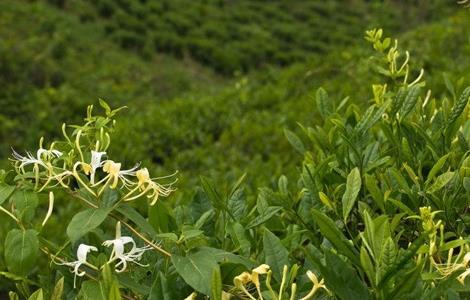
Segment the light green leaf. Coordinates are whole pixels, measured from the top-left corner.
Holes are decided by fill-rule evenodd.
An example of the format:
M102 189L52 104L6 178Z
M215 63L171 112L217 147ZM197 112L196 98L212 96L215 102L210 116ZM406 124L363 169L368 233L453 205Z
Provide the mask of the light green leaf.
M439 158L439 159L434 165L428 174L425 184L429 184L429 183L443 167L447 159L450 155L450 153L449 153Z
M111 208L93 208L77 213L72 219L68 226L66 231L68 236L72 242L76 241L84 235L94 229L98 227L106 218L111 211Z
M31 295L28 299L29 300L43 300L44 298L43 291L44 290L40 289L36 291L32 294Z
M19 275L28 275L37 264L36 260L39 253L39 242L37 236L38 233L34 230L30 229L26 230L14 229L9 231L6 237L4 249L5 257L5 262L10 272Z
M457 101L453 107L450 115L447 124L450 125L455 122L465 109L470 98L470 87L467 87L463 92L461 96L458 101Z
M455 173L451 171L449 171L438 176L433 184L427 190L428 193L434 193L440 190L448 184L454 176Z
M211 300L222 300L222 280L220 270L220 268L215 268L212 273L211 288Z
M284 129L284 133L286 137L289 142L293 147L293 148L301 154L304 154L305 152L305 147L302 141L296 134L291 131L287 129Z
M358 195L361 188L361 178L359 169L356 166L349 174L347 178L346 186L346 190L342 197L343 211L343 218L345 222L346 222L349 215L356 201Z

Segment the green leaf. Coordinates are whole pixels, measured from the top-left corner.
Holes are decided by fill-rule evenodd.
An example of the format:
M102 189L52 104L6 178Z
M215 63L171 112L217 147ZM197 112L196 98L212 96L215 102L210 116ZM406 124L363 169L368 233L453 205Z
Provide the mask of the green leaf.
M354 206L362 184L361 180L360 171L356 166L349 174L347 178L346 186L346 190L342 197L343 211L343 218L345 222L346 222L351 211Z
M171 259L178 273L188 285L197 291L206 295L211 295L211 290L212 272L219 267L217 260L210 256L205 251L198 252L189 254L185 257L174 254L172 255Z
M362 245L360 252L360 259L361 265L368 277L369 281L375 285L375 270L372 262L368 253L367 252L366 248Z
M402 107L401 108L399 112L400 118L402 120L415 108L420 92L420 87L416 85L412 87L411 87L407 94Z
M269 265L272 269L274 278L279 281L281 279L284 266L285 265L289 266L289 253L287 249L283 246L279 238L267 229L265 229L263 236L263 250L265 257L265 263Z
M68 226L66 231L68 236L72 242L76 241L84 235L89 232L98 227L106 218L112 209L110 208L93 208L77 213L72 219Z
M150 291L148 300L173 300L174 298L169 287L168 288L168 283L166 277L162 272L158 272L157 276L155 278Z
M272 206L268 207L259 215L254 219L247 225L247 229L253 228L260 225L264 223L273 217L278 211L282 209L282 207L278 206Z
M455 173L450 171L449 171L438 176L435 181L427 190L428 193L434 193L440 190L448 184L454 176Z
M50 300L61 300L62 298L63 291L64 287L64 277L61 277L57 282L55 286L52 294Z
M325 260L326 266L322 266L321 273L325 278L325 283L330 290L334 291L339 298L345 300L363 300L372 299L372 298L367 288L359 276L351 265L344 261L336 254L329 250L325 250Z
M37 194L32 191L26 190L16 190L11 197L11 200L15 208L15 213L18 218L25 222L31 222L35 214L35 211L38 205L38 198Z
M203 189L206 194L211 202L214 208L218 209L219 210L224 210L226 209L226 205L223 200L222 198L213 186L213 185L209 180L204 177L200 178Z
M286 137L289 142L293 147L293 148L301 154L304 154L305 152L305 147L302 141L296 134L291 131L287 129L284 129L284 133Z
M465 108L470 98L470 87L467 87L463 92L461 96L457 102L453 107L450 115L448 121L448 126L455 122L460 115L461 115Z
M8 185L4 183L0 183L0 206L4 202L12 195L15 190L15 186Z
M316 101L317 109L323 119L324 119L329 115L330 111L330 105L327 92L322 88L319 88L316 92Z
M385 207L384 198L383 194L379 188L377 181L374 176L367 174L365 174L365 185L378 207L380 208L382 212L385 212Z
M211 288L211 300L222 300L222 282L220 268L215 268L212 273Z
M427 185L436 175L442 168L444 165L447 159L450 155L452 153L448 153L440 158L439 159L434 165L428 174L425 184Z
M360 266L359 255L358 251L354 247L338 229L332 219L316 209L312 209L313 219L317 224L323 236L329 240L332 245L336 248L339 253L344 255L350 259L355 265Z
M379 283L382 278L383 274L385 274L388 270L392 268L396 258L397 252L393 239L389 236L382 245L382 247L378 261L377 272L377 283L378 281Z
M102 285L98 282L96 281L90 280L82 283L80 291L77 297L78 300L91 300L89 299L98 300L109 300L102 289Z
M9 231L6 237L4 249L5 261L9 271L18 275L28 275L37 264L37 259L39 252L39 242L37 236L38 233L34 230L30 229L26 230L14 229Z
M40 289L36 291L27 299L30 300L43 300L44 298L43 291L44 290Z
M155 205L148 207L148 221L154 229L160 232L167 232L172 231L171 228L176 227L174 218L172 214L172 211L164 201L158 201Z
M384 287L389 280L395 276L398 272L402 271L403 267L412 259L419 249L425 242L426 238L426 234L423 234L414 241L411 244L405 252L394 262L393 266L389 267L385 273L381 278L380 282L378 283L378 287L380 288Z
M150 236L151 238L156 237L157 233L147 220L133 208L130 206L126 204L122 204L116 208L117 211L130 220L136 225L144 232ZM159 203L158 201L157 204Z

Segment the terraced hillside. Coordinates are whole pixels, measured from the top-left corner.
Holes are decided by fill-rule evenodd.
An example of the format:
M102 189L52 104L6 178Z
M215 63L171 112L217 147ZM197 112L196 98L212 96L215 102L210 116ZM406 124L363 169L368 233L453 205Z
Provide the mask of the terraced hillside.
M212 68L221 73L231 75L235 72L252 70L271 64L283 66L296 62L306 61L314 55L324 54L340 46L352 46L357 44L357 38L370 26L380 26L389 31L397 32L407 30L421 23L447 15L455 6L451 1L433 0L402 1L326 0L313 0L275 1L251 0L234 1L222 0L197 1L177 0L149 1L118 0L89 0L87 5L82 3L78 6L74 2L50 0L68 11L79 15L82 20L99 22L104 24L107 36L123 48L133 50L148 56L155 52L167 53L179 58L190 57Z
M0 68L2 68L0 98L0 136L2 157L7 157L13 146L17 151L36 148L36 136L45 136L46 140L57 134L56 125L66 121L79 121L88 103L97 103L97 98L101 97L108 100L112 106L130 105L119 121L114 152L124 161L146 160L163 174L181 170L181 188L188 182L197 181L200 174L226 181L248 171L248 180L260 182L294 170L296 157L284 136L284 128L296 130L296 121L306 124L315 123L314 91L320 86L325 86L333 101L338 102L347 94L359 105L370 100L356 95L373 95L364 81L372 81L378 75L366 66L370 52L368 45L360 41L363 34L359 31L354 37L358 45L346 44L326 53L305 57L306 61L293 63L284 67L266 65L262 71L227 79L211 71L210 64L202 65L187 57L179 59L172 55L150 53L147 58L142 53L120 48L105 29L112 24L113 17L98 16L94 8L85 2L67 2L54 6L45 2L28 2L7 0L0 3ZM444 10L438 21L428 22L428 17L434 13L431 9L423 12L414 29L404 34L402 40L418 63L413 67L416 74L421 67L426 68L427 80L433 81L437 91L447 91L442 79L444 69L452 81L456 81L470 70L465 57L469 56L468 35L469 22L468 13L463 9L447 18ZM383 21L394 30L404 29L402 24L384 16ZM430 1L428 7L442 7L444 2ZM347 37L347 29L335 30ZM371 25L365 21L359 27L367 27ZM77 10L77 3L82 3L83 9ZM145 7L151 3L134 4ZM112 5L124 5L122 0ZM216 4L208 2L208 8ZM42 108L36 115L37 107Z

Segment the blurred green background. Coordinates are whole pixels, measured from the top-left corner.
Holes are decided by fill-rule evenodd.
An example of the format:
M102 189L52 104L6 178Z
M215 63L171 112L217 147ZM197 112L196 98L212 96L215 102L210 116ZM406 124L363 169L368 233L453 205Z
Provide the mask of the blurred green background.
M22 152L36 149L39 138L44 135L46 142L60 135L60 124L82 122L87 104L98 104L98 98L106 99L113 107L124 105L130 107L120 114L110 156L130 167L138 160L149 167L154 175L165 175L179 169L180 191L197 182L200 175L209 176L217 182L230 182L246 172L248 186L271 185L282 174L290 174L296 170L300 158L293 151L284 136L283 129L298 130L297 122L314 125L316 116L312 94L321 85L337 100L349 95L359 105L368 103L372 95L369 83L380 78L368 68L367 61L371 51L363 39L363 31L375 27L383 27L387 36L399 37L404 48L409 49L416 69L423 67L426 71L426 80L437 94L445 92L444 71L452 82L468 82L470 67L470 16L469 11L451 0L374 1L358 0L236 0L53 0L45 1L1 0L0 9L0 166L6 167L12 148Z

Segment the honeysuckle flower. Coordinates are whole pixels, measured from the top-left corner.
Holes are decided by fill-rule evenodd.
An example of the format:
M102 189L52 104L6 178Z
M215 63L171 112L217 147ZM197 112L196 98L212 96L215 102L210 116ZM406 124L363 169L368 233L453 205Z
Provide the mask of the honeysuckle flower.
M470 275L470 264L469 266L470 260L470 252L467 252L464 257L462 266L467 269L464 272L457 277L457 279L463 286L465 283L465 281L466 277Z
M63 154L59 151L55 150L48 150L41 148L37 150L36 157L33 156L30 152L26 152L25 156L20 155L20 154L13 150L12 156L14 161L20 162L18 168L24 171L24 167L28 165L38 165L43 167L49 170L51 166L47 164L47 160L54 157L59 157Z
M106 152L101 152L91 150L91 161L87 170L84 169L85 173L89 173L90 175L90 180L91 184L94 184L96 170L101 167L103 166L103 162L101 160L104 155L106 155Z
M321 279L319 282L317 276L311 271L310 270L306 273L311 282L312 282L313 286L310 292L304 297L299 300L305 300L309 299L314 296L314 295L318 290L322 288L326 290L329 294L329 291L325 285L324 283L324 279Z
M54 195L52 191L50 192L49 193L49 205L48 210L44 219L42 223L42 228L47 222L52 213L54 202Z
M123 272L127 267L127 262L131 262L143 267L148 266L139 263L145 251L151 249L151 246L137 247L135 242L133 238L128 236L121 236L120 223L119 221L116 226L116 238L112 240L108 240L102 243L104 246L108 247L112 246L113 248L108 263L118 260L115 266L115 271L119 273ZM132 247L126 254L125 249L125 244L132 244Z
M137 177L138 181L136 187L133 189L124 197L125 201L131 201L146 195L151 201L150 205L153 206L157 202L159 197L161 196L165 197L169 196L171 192L173 192L172 186L174 182L167 185L163 185L154 181L165 177L156 178L151 179L147 168L142 168L135 172L135 176ZM133 195L134 193L140 191L137 195ZM166 177L170 177L174 175L174 174L171 175Z
M73 272L74 274L74 289L76 286L76 278L77 276L82 277L87 273L84 271L79 270L80 266L85 265L86 265L90 266L90 264L86 261L88 253L91 251L97 251L97 247L91 246L84 244L80 244L77 250L77 261L71 262L59 263L59 265L63 265L68 266L73 268L72 274Z
M104 183L103 187L100 190L98 194L101 194L109 184L112 189L116 188L120 180L122 182L123 186L128 187L135 183L127 178L127 176L135 176L136 171L139 165L137 165L130 169L126 170L121 170L121 163L117 163L111 160L106 160L103 164L103 171L108 174L101 180L94 185L98 185Z
M263 264L252 270L251 276L251 280L254 284L257 290L260 299L264 299L263 298L260 288L259 275L263 274L267 274L270 269L270 266L266 264Z
M243 291L250 299L255 300L257 299L251 295L248 291L245 286L246 284L252 281L252 277L250 273L246 272L244 272L234 278L234 283L235 287Z

